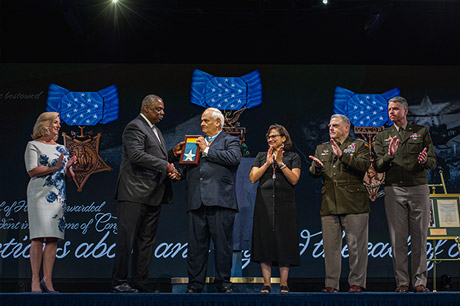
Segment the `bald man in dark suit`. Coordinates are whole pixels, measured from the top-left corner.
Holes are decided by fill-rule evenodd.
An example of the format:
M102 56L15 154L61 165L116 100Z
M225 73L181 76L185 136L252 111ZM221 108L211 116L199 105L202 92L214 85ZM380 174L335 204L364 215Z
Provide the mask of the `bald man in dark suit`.
M171 181L168 175L176 171L173 164L168 161L175 160L181 152L182 142L168 152L165 146L165 142L159 129L154 125L163 119L164 113L164 102L159 96L149 95L143 98L140 115L130 122L124 130L122 140L122 159L116 192L117 206L117 242L114 268L113 272L112 291L116 293L148 292L153 291L147 287L148 271L153 254L159 215L162 203L172 203L172 194ZM129 262L132 252L132 276L134 288L127 282Z

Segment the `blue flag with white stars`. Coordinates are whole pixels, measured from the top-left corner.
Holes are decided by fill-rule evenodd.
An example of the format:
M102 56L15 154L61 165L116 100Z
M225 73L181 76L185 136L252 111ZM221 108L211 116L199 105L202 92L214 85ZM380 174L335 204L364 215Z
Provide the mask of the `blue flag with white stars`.
M257 70L240 77L216 77L195 68L192 78L191 95L191 102L204 107L212 107L223 110L238 110L244 107L249 108L262 104L262 88L260 74Z
M97 92L74 92L66 89L55 84L50 84L48 94L46 110L60 113L61 120L71 126L79 125L82 126L93 126L99 123L105 124L118 119L118 113L119 105L117 87L114 85L108 87Z
M385 125L391 125L393 124L388 115L388 100L396 96L400 96L400 92L398 88L396 88L381 94L358 94L344 88L336 87L334 97L334 114L341 114L347 116L353 125L359 127L379 127Z

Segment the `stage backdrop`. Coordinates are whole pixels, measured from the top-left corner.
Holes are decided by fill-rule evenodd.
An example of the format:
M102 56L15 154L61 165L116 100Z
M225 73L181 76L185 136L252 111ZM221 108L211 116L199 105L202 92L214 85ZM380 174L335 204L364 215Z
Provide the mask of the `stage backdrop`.
M90 175L80 193L73 182L68 183L67 190L68 206L66 239L59 243L54 277L77 278L110 278L113 263L117 216L114 195L121 157L121 135L126 124L139 113L142 97L151 93L161 96L165 103L165 118L158 126L162 131L169 148L182 140L185 134L200 134L200 118L203 108L190 102L191 79L195 68L216 76L238 77L256 70L260 72L263 91L262 104L243 112L239 121L246 130L246 143L251 156L244 162L247 166L258 152L267 150L265 134L269 124L278 123L287 126L294 143L292 150L301 155L303 172L296 188L299 231L299 249L302 265L291 270L291 276L301 278L320 278L324 277L323 252L319 212L321 195L321 182L308 176L309 155L314 153L316 145L328 140L328 122L333 110L334 89L338 86L360 93L382 93L397 87L408 100L412 111L409 120L427 125L432 132L438 158L438 169L429 175L432 183L441 183L437 170L442 169L449 193L460 193L460 159L457 150L460 127L460 67L384 66L333 66L271 65L162 65L140 64L0 64L0 121L2 127L0 169L0 278L19 278L30 277L26 190L29 179L24 166L24 151L37 116L45 110L48 91L51 82L74 92L96 92L112 85L117 85L119 101L119 118L111 122L86 127L84 132L92 131L93 135L101 134L98 154L112 171L103 171ZM174 183L174 204L162 206L154 258L151 266L150 277L186 277L187 233L185 206L185 183ZM393 277L386 220L382 198L371 204L368 277ZM261 276L258 265L249 262L250 249L243 249L243 276ZM440 241L437 250L438 257L453 257L459 254L451 241ZM456 263L442 263L437 274L448 273L455 277L460 276L460 265ZM251 186L243 183L239 196L250 202ZM62 124L62 131L69 135L80 132L79 127ZM344 267L341 275L347 276L347 248L343 246ZM251 228L242 224L243 231L249 236ZM244 208L246 214L252 213ZM58 141L64 143L61 136Z

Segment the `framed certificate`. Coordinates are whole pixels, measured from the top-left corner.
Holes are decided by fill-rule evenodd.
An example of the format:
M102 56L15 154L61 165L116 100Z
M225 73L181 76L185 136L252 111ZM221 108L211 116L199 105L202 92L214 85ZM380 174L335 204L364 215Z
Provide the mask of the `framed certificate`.
M197 143L196 145L196 141L200 135L186 135L184 139L185 144L184 145L179 162L181 164L198 164L200 156L200 152Z
M430 197L431 202L430 221L430 225L428 231L428 237L436 237L445 239L450 236L460 236L460 194L431 194Z

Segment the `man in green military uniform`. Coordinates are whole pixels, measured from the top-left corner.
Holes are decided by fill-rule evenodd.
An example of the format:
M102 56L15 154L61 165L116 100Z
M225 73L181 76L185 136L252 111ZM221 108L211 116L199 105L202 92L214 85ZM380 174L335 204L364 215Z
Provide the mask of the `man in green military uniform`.
M436 159L433 145L428 131L425 127L412 124L407 121L408 105L406 100L402 97L393 97L388 104L388 111L390 119L394 124L377 135L375 142L375 155L376 171L385 172L385 208L389 230L395 279L397 284L396 292L408 292L411 279L408 272L408 246L407 241L410 233L411 239L411 261L412 283L415 292L429 292L426 287L427 275L427 262L426 258L427 244L427 233L430 211L429 188L427 184L427 171L436 168Z
M311 176L323 178L321 212L321 217L323 241L325 256L325 287L322 292L338 292L341 268L342 231L345 231L345 238L348 246L350 271L348 276L349 292L361 292L366 286L366 281L368 257L368 224L370 207L367 192L362 181L365 173L370 165L370 152L367 143L362 140L349 138L350 122L346 116L336 114L331 117L329 127L330 141L317 146L314 156L308 156L314 161L309 169Z

